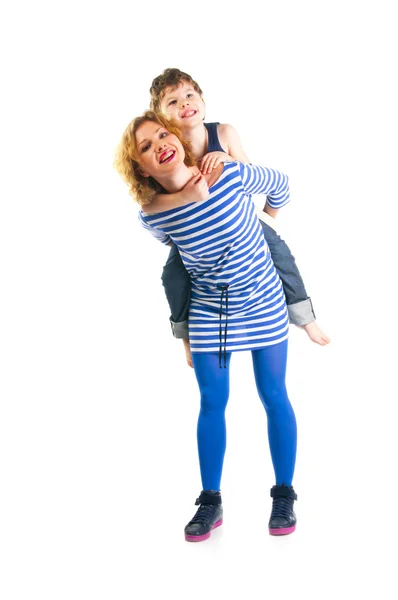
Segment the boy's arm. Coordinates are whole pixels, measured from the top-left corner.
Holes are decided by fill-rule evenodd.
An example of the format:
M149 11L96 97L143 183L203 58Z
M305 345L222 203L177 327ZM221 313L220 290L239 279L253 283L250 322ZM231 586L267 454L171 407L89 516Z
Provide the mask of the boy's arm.
M216 151L205 154L201 160L199 169L204 173L209 173L222 162L230 162L237 161L245 163L250 163L250 161L243 150L238 133L231 125L223 124L218 126L217 132L221 146L227 151L223 152Z
M182 192L171 194L163 194L159 193L154 195L149 205L146 206L147 210L145 211L149 214L154 214L172 209L182 205L184 202L184 200Z
M146 205L145 210L148 214L154 214L182 206L194 202L208 199L208 187L205 179L199 172L199 175L193 177L180 192L178 192L171 194L155 194L149 205Z
M247 156L243 149L240 138L236 130L233 126L226 124L221 124L218 128L218 133L220 142L223 148L225 148L228 154L235 160L244 163L250 163L250 160Z

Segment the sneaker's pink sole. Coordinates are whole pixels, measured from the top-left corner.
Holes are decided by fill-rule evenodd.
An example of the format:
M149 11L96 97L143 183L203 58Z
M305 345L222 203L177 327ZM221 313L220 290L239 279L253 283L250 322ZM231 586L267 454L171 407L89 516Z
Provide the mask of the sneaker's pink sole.
M287 535L294 532L296 528L295 524L294 526L287 528L283 528L269 529L270 536L271 535Z
M212 530L222 525L223 521L223 519L221 519L215 523L212 527L211 531L206 534L199 536L193 536L185 534L185 540L191 542L198 542L203 541L209 538Z

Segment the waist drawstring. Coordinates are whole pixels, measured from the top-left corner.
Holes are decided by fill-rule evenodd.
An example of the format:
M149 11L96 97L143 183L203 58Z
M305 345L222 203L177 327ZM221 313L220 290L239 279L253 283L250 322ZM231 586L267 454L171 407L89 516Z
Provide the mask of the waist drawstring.
M226 310L226 320L224 334L224 368L226 368L226 348L227 340L228 318L228 292L229 284L220 284L217 286L221 291L220 307L219 318L219 338L220 342L219 353L219 367L222 368L222 309L222 305L224 297L225 292Z

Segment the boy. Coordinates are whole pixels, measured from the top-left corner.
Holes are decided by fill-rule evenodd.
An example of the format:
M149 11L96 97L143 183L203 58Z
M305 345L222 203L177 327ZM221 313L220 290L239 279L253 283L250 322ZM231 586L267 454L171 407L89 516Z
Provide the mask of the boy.
M163 114L178 125L185 139L189 140L194 155L197 159L199 168L202 173L209 173L221 162L239 161L245 163L250 162L242 147L238 133L230 124L204 123L205 105L201 88L191 76L177 69L166 69L163 73L153 80L150 90L152 109ZM329 337L323 333L316 323L311 301L307 294L300 274L288 246L266 222L266 218L260 216L265 238L269 247L274 264L282 282L288 307L290 322L304 329L312 341L323 346L330 342ZM172 313L171 322L174 336L183 339L188 364L192 366L189 345L187 322L189 310L190 280L174 244L162 274L162 280ZM169 195L157 194L151 203L150 212L158 212L207 198L207 187L202 177L195 178L179 193ZM273 209L266 203L263 210L269 217L276 218L278 209Z

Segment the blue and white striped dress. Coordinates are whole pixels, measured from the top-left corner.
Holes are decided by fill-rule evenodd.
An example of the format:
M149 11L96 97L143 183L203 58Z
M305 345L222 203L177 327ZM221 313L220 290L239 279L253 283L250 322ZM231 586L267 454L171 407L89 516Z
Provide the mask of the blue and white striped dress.
M192 353L221 352L221 340L224 352L258 349L279 343L288 337L289 322L285 298L281 282L273 264L255 209L251 194L266 194L268 204L273 208L280 208L289 202L289 189L287 176L277 171L257 166L235 162L226 164L218 181L209 189L209 199L152 215L139 211L139 218L143 226L165 245L172 240L178 247L184 264L191 278L192 286L189 320L189 334Z

